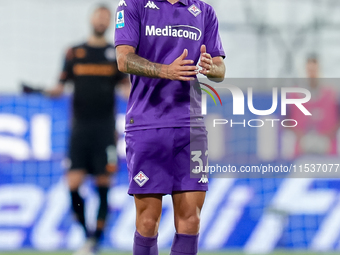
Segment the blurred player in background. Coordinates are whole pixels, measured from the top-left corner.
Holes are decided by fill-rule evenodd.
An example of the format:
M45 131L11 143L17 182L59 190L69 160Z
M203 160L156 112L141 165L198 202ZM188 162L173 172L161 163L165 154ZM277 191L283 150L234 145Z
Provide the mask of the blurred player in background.
M295 151L296 156L303 154L310 154L333 155L337 155L337 132L340 126L339 109L339 101L338 94L334 88L327 86L327 84L320 84L319 74L320 70L318 57L314 54L310 54L307 59L306 63L307 83L307 88L311 93L312 96L310 101L303 105L311 112L312 116L306 116L296 107L291 107L290 113L290 117L298 121L298 126L292 129L296 136L297 140Z
M159 0L155 1L141 0L122 0L118 6L115 41L119 70L131 74L132 86L126 118L127 159L130 183L129 194L134 195L136 208L136 228L133 251L133 255L158 255L157 243L158 229L162 211L162 197L166 194L172 195L174 210L176 232L171 250L171 255L197 255L200 214L208 187L208 180L204 173L198 173L199 178L191 178L191 170L198 165L202 167L207 164L207 135L200 106L201 92L199 85L195 78L199 72L209 78L223 80L225 73L223 58L225 55L218 31L218 22L214 11L210 5L198 0ZM197 62L203 68L199 71L196 65Z
M66 81L73 81L74 85L73 112L72 135L71 134L69 155L71 164L67 177L70 190L73 210L79 222L83 227L87 237L85 245L74 254L81 255L95 254L98 249L98 243L102 235L108 210L107 196L110 185L110 174L116 171L116 154L114 134L115 130L114 107L114 89L119 82L126 85L129 81L126 75L118 71L114 47L107 42L104 35L110 24L111 18L110 10L105 6L99 6L93 13L91 19L92 33L87 42L69 49L67 53L59 84L51 90L46 91L51 96L60 96L63 92ZM84 181L86 174L90 174L94 176L100 201L98 212L96 229L94 233L89 233L86 224L84 210L84 200L79 193L79 188Z

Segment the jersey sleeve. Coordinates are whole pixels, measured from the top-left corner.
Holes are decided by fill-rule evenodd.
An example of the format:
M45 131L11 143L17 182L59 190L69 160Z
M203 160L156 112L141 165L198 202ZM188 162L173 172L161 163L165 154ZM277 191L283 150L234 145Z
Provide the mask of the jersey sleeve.
M61 84L65 84L65 82L72 79L73 77L73 60L74 56L73 55L73 50L71 47L67 52L65 58L61 74L60 75L59 81Z
M118 7L116 15L115 39L115 48L119 45L129 45L135 48L139 45L140 31L140 22L139 7L137 1L131 0L124 0L125 3Z
M225 59L226 55L223 48L221 39L219 34L219 30L218 20L215 12L211 6L209 6L208 12L205 21L206 27L205 25L204 42L205 46L206 44L207 52L213 57L221 56Z

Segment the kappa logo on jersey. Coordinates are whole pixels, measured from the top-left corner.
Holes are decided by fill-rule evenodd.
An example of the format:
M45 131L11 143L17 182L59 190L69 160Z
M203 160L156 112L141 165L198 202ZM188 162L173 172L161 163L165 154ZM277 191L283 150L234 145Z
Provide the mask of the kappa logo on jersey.
M189 12L191 12L196 18L201 12L201 10L193 4L194 5L192 5L188 8Z
M151 26L146 25L145 35L148 36L155 36L172 37L176 37L190 39L196 41L200 40L202 34L201 30L195 27L186 25L166 26L162 28L158 28L153 25Z
M116 28L123 28L125 25L124 14L124 10L117 12L117 15Z
M120 0L120 1L118 5L119 7L122 6L127 6L126 2L124 1L126 0Z
M141 171L134 177L134 181L141 187L150 179Z
M148 2L145 6L145 8L158 9L160 8L158 7L157 7L153 1L148 1Z

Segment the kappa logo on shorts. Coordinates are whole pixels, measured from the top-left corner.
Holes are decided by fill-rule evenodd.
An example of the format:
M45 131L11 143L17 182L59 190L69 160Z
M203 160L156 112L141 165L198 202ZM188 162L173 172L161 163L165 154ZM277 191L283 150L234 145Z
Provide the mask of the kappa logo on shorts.
M200 9L193 4L194 5L191 5L188 9L190 13L192 13L196 18L202 11Z
M199 179L198 183L209 183L209 181L207 175L203 174L202 175L202 176L200 180Z
M141 187L150 179L141 171L133 178L136 183Z

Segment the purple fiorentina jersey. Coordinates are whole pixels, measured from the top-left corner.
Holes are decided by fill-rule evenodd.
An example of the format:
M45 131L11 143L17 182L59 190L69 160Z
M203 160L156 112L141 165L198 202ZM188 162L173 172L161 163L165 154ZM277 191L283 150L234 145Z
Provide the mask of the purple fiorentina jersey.
M136 54L152 62L163 64L170 64L183 53L184 49L188 49L188 59L194 60L196 65L200 57L200 48L202 44L206 45L207 51L212 57L225 56L218 30L218 22L213 7L199 0L181 0L173 5L166 0L120 0L116 16L115 45L129 45L136 48ZM128 104L126 119L126 131L145 129L171 127L204 126L203 118L201 114L201 91L197 82L174 81L166 79L156 79L131 75L132 88Z

